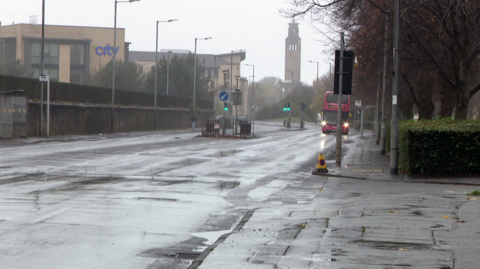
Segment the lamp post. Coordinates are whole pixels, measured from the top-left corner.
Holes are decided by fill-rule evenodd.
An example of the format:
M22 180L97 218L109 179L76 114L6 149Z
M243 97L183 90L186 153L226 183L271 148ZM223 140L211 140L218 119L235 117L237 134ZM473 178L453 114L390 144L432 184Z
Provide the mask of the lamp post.
M42 0L42 28L41 49L41 68L40 75L45 75L43 74L44 68L44 38L45 18L45 0ZM44 84L45 83L41 82L40 101L40 125L39 136L42 137L43 135L43 121L44 123L43 116L43 102L44 98L43 89Z
M397 116L398 96L398 92L399 68L399 55L400 51L399 47L400 43L400 4L400 0L395 0L395 10L394 47L394 73L392 95L392 109L391 132L391 138L390 165L390 174L398 174L398 120Z
M230 88L232 91L233 86L232 88L233 72L233 53L236 52L241 52L245 50L243 49L239 50L232 50L231 53L231 61L230 76Z
M252 83L252 92L255 92L255 66L252 64L244 64L247 66L252 66L253 70ZM248 106L250 106L250 102L248 102L248 100L252 100L251 99L249 91L247 94L247 119L249 117L250 111L249 107Z
M319 102L321 99L320 93L319 80L318 74L319 68L319 62L311 61L307 61L310 63L316 63L317 65L317 74L316 81L318 90L319 98ZM318 109L321 110L321 108ZM320 102L319 103L320 105Z
M158 24L161 23L167 22L168 23L174 21L178 21L175 19L169 19L171 20L161 21L157 20L156 23L156 48L155 67L155 80L154 99L154 130L156 130L156 112L157 104L156 106L157 96L157 87L158 59ZM168 94L168 82L167 84L167 96ZM168 79L168 74L167 76L167 81Z
M121 1L115 0L114 15L114 36L113 57L113 64L112 85L112 97L111 126L111 131L113 134L114 128L114 103L115 83L115 76L116 58L116 54L117 50L116 45L116 27L117 7L117 3L130 2L128 3L139 1L141 0L133 0Z
M168 96L169 94L169 71L170 59L170 55L172 52L173 51L168 51L167 54L167 79L166 92Z
M196 58L197 44L197 40L206 40L213 39L210 37L206 37L208 38L195 38L195 45L194 62L194 79L193 96L193 115L195 115L195 102L196 84Z

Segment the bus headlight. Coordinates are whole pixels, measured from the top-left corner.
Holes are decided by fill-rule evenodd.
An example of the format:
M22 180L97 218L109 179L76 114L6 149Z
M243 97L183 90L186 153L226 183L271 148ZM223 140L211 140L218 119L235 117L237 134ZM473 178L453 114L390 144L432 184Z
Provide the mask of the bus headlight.
M322 121L322 125L325 126L326 126L326 121Z
M344 125L345 128L348 128L349 126L348 122L345 122Z

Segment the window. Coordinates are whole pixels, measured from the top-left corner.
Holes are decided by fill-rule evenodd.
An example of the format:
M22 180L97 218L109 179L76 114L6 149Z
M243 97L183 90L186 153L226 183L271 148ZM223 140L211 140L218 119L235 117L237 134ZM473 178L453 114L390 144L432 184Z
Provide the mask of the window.
M41 62L41 44L39 43L33 43L32 46L31 50L32 56L31 60L32 64L40 64Z
M84 75L84 70L82 69L71 69L70 74L70 83L78 84L82 84L83 83Z
M205 73L205 77L208 77L209 76L209 72L206 68Z
M337 104L338 102L338 95L331 94L327 94L326 101L326 103L333 103ZM342 95L342 104L347 104L348 100L348 95Z
M58 68L45 68L42 70L44 70L43 74L46 75L50 75L51 82L52 81L58 81L59 79L59 73ZM40 72L41 68L32 68L34 72L33 74L33 78L37 78L40 76Z
M71 45L71 51L70 49L71 55L71 60L70 64L73 65L84 65L85 51L85 46L83 45L73 44L75 45Z
M48 43L44 44L44 64L58 64L59 62L59 48L58 44L54 43ZM41 62L41 44L39 43L32 43L31 52L32 53L31 60L32 64L40 64Z
M324 111L324 117L323 119L326 123L334 125L338 124L337 123L337 118L338 112L336 111ZM349 118L349 112L342 112L341 114L341 118L342 122L347 122Z

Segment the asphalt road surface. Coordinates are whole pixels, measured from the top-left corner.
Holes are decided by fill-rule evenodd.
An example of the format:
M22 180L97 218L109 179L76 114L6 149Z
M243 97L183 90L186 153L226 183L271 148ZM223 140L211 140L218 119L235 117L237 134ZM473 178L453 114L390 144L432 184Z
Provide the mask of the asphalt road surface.
M221 235L232 230L249 210L290 202L308 202L325 183L319 179L317 188L302 187L301 181L313 166L319 152L327 153L335 148L335 135L320 135L320 126L308 125L304 131L284 131L280 125L271 123L255 124L255 131L259 138L251 139L221 139L196 137L200 132L184 131L169 131L87 136L54 137L50 139L32 138L16 141L0 140L0 254L0 268L187 268L193 259Z

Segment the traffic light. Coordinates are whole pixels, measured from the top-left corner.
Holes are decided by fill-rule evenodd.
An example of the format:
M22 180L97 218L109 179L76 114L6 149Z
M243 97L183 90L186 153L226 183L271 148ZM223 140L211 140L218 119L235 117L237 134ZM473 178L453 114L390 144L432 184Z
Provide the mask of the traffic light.
M301 103L301 111L304 111L306 107L306 104L302 102Z
M224 102L224 110L227 111L228 111L228 103L226 102Z
M290 111L291 109L291 104L289 101L287 104L287 111Z
M287 103L284 103L283 110L286 111L287 109Z

